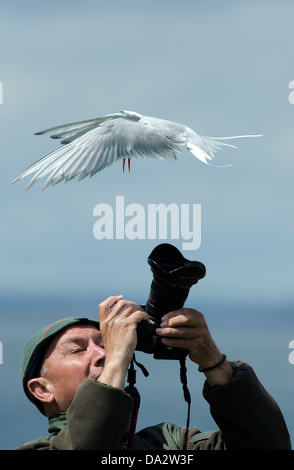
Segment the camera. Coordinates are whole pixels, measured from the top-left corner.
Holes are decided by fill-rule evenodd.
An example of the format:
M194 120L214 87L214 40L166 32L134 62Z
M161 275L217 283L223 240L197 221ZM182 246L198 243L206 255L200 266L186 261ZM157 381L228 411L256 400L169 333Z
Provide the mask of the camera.
M153 274L153 278L151 283L149 296L146 305L141 306L150 317L150 323L144 320L137 325L137 345L136 350L151 354L157 359L179 359L187 355L187 350L180 348L171 348L162 344L160 337L156 334L155 329L159 327L163 315L168 312L182 308L188 296L191 287L197 283L199 279L203 278L206 273L206 268L201 262L195 261L191 261L183 257L180 251L172 245L164 243L159 245L152 251L147 260Z

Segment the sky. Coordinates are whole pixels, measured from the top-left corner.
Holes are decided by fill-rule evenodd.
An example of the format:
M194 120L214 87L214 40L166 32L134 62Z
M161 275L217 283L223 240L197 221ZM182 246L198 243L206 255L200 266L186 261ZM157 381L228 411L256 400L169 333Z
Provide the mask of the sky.
M0 188L1 221L0 240L1 279L0 286L0 350L1 408L9 426L0 438L0 449L10 449L47 431L46 424L23 395L19 381L20 358L25 341L40 328L64 316L86 315L96 319L98 303L110 295L120 294L138 303L145 303L153 277L146 259L156 245L166 242L175 245L186 258L205 263L207 276L191 289L186 305L200 310L205 316L217 344L231 359L241 359L253 365L263 383L276 399L284 414L291 437L294 433L292 394L294 387L294 367L289 358L289 344L294 338L293 309L293 142L294 102L292 94L294 76L293 59L293 24L294 6L291 1L242 1L133 0L37 2L0 1L0 87L1 157ZM42 191L42 180L26 192L29 179L10 184L17 175L34 162L60 146L60 142L34 133L53 126L98 117L123 109L182 123L204 136L227 136L245 134L264 134L261 138L236 140L237 149L225 148L216 155L214 167L204 165L184 148L176 161L138 158L132 160L130 174L118 162L93 177L54 186ZM195 250L183 249L183 236L150 239L146 230L146 238L96 239L93 230L97 218L93 209L100 204L111 206L115 219L117 196L123 197L125 207L138 204L147 216L150 204L175 205L202 208L196 229L201 231L201 242ZM185 423L186 411L179 384L177 364L158 361L142 355L152 373L149 378L139 378L142 400L139 426L144 427L159 419ZM202 378L195 380L192 369L190 385L194 395L192 423L206 431L215 427L201 395ZM171 403L170 387L174 390L175 400ZM124 224L131 220L125 212Z

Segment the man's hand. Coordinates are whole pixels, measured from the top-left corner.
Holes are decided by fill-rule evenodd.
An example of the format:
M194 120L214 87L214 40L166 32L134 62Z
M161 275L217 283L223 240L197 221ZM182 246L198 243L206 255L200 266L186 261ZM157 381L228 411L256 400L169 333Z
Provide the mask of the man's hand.
M137 304L123 299L123 296L111 296L101 303L98 308L100 326L100 330L105 351L105 362L104 369L99 379L100 381L117 387L124 388L124 383L127 370L133 356L137 343L137 325L140 321L145 320L149 321L149 316Z
M188 350L190 359L201 367L206 368L215 365L222 359L222 355L211 337L209 330L203 315L195 309L183 308L176 311L170 312L162 317L162 321L160 327L155 331L161 338L162 343L167 346L183 348ZM208 380L211 385L225 383L232 377L232 368L227 360L222 365L205 374Z

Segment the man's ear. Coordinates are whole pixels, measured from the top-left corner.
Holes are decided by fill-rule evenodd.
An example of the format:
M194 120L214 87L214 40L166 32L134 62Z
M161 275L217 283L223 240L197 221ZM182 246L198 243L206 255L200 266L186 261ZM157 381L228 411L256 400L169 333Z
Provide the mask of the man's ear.
M44 377L37 377L39 378L34 378L29 381L28 383L28 387L33 396L39 400L45 403L52 403L54 400L54 395L51 389L50 382Z

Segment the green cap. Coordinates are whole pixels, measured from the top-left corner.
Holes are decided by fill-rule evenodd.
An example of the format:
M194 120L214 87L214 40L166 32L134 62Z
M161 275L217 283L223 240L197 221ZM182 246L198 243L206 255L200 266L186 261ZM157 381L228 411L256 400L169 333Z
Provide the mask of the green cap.
M31 394L27 385L28 381L33 378L38 377L43 359L46 351L53 338L57 336L61 331L66 329L71 326L89 324L94 326L99 330L99 322L97 321L86 318L64 318L42 329L31 338L26 344L23 351L20 374L24 390L29 400L33 402L44 415L42 403Z

